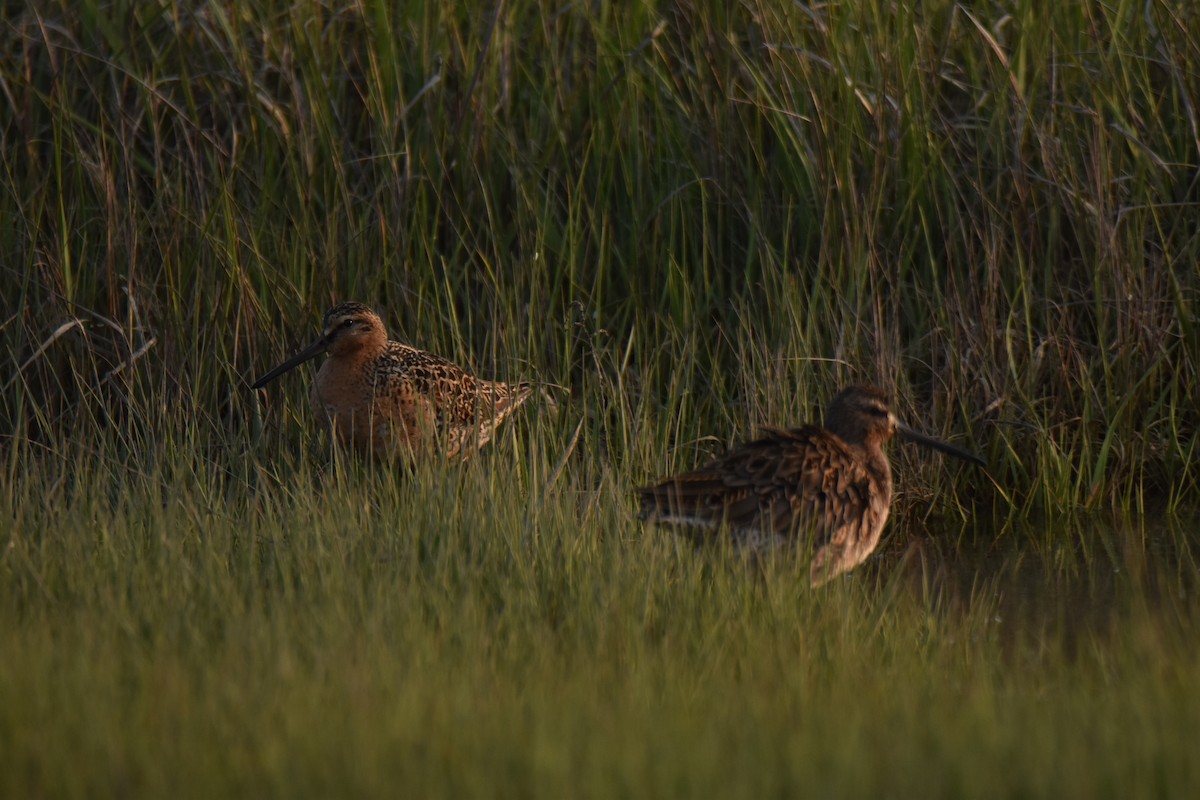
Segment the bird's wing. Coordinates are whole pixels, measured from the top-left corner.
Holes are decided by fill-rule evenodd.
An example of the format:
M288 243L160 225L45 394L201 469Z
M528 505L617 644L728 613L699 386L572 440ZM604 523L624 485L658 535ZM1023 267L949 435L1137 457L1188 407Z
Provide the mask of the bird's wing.
M765 428L756 440L739 445L717 459L697 469L639 489L643 519L714 527L725 521L733 530L751 530L783 536L792 535L801 525L816 534L815 545L823 545L835 531L863 515L869 499L870 479L843 441L818 426L808 426L788 430Z
M481 446L487 442L495 425L530 396L531 390L528 384L507 384L479 379L444 357L395 342L389 342L388 348L376 362L376 404L385 415L402 425L412 439L418 436L437 437L447 455L453 457L469 441L475 446Z

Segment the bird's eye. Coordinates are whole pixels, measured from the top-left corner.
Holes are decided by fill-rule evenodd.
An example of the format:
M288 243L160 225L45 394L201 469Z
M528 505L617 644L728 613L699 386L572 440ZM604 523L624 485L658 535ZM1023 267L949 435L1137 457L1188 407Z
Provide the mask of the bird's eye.
M348 329L353 326L356 320L352 318L344 320L339 326L344 329Z
M888 416L888 412L884 409L876 406L869 407L869 413L873 416L881 418L884 418Z

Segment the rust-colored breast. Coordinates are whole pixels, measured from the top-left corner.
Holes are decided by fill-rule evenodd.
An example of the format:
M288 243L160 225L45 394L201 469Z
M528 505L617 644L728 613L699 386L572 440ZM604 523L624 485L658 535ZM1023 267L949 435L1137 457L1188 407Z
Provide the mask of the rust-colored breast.
M314 404L318 418L332 429L337 437L360 451L394 455L412 460L436 451L450 458L468 454L488 441L496 425L529 395L528 387L481 381L442 357L391 341L382 352L360 361L332 357L323 364L314 387Z

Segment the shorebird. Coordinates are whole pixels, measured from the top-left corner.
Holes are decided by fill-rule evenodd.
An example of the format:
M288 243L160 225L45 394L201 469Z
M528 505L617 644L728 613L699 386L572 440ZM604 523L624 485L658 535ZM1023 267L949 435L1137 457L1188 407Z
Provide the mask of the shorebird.
M254 390L324 352L329 354L317 373L311 396L318 423L330 428L337 439L359 452L397 456L410 462L437 452L447 458L465 457L488 442L497 426L532 394L528 383L505 383L478 379L443 357L390 340L381 318L362 303L344 302L325 312L323 332L313 343L254 382Z
M810 584L816 587L861 563L876 547L889 513L892 490L892 474L882 446L897 433L909 440L971 462L986 466L981 458L937 439L926 436L901 423L888 407L886 394L874 387L854 386L842 390L829 405L824 426L808 425L793 429L763 428L757 440L741 444L702 467L639 489L642 520L726 531L739 549L759 551L811 537Z

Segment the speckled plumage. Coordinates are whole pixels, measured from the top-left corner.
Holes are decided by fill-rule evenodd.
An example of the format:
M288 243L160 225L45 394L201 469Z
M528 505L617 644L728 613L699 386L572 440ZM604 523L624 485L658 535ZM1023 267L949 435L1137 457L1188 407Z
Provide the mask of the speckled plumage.
M487 443L497 426L532 394L527 383L512 384L478 379L443 357L389 340L380 317L362 303L345 302L331 309L325 314L323 334L310 346L257 380L252 387L258 388L296 366L326 351L330 354L319 370L312 388L312 400L317 421L331 429L339 440L361 452L396 456L412 462L436 453L448 458L465 457Z
M913 441L982 464L978 457L916 432L899 422L887 407L887 397L877 388L856 386L845 389L831 402L824 427L810 425L788 430L765 427L757 440L741 444L700 468L639 489L643 520L726 531L740 548L760 550L810 537L813 553L809 578L814 587L858 565L875 549L888 516L892 489L891 469L882 447L897 432Z

